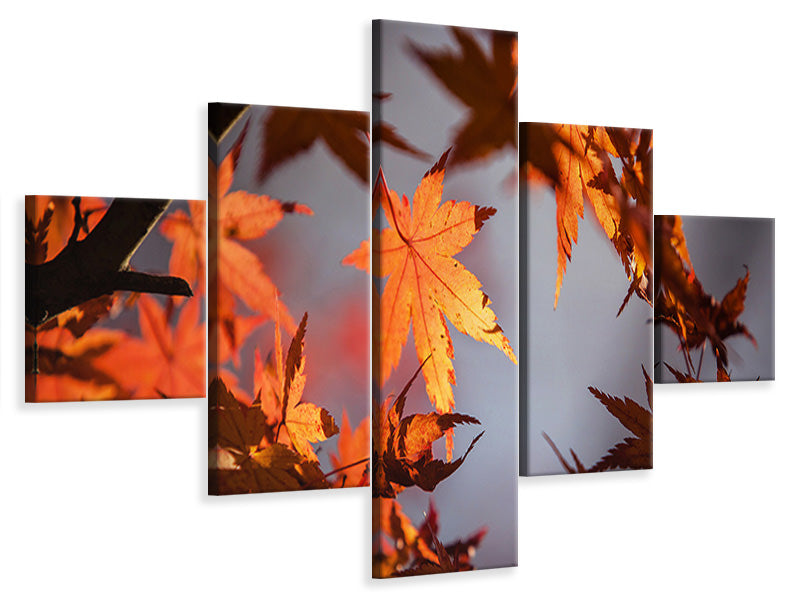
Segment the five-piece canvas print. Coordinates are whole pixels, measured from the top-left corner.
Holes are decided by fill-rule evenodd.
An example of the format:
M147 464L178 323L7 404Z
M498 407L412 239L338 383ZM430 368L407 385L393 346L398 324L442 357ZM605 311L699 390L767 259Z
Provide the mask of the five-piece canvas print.
M521 386L520 474L528 475L652 468L652 170L653 130L540 123L520 123L521 257L523 324L521 328L523 363Z
M775 294L775 219L663 215L656 215L655 222L656 295L655 300L655 380L659 383L712 382L774 380Z
M26 402L46 402L193 397L203 396L205 384L205 300L202 277L186 270L181 224L192 214L203 215L206 202L86 197L27 196L25 206L25 369ZM191 251L200 257L205 255L205 233L195 236Z
M774 380L775 367L775 223L773 219L653 215L653 130L637 128L517 122L517 33L389 21L373 21L372 125L366 112L224 103L208 105L208 201L28 195L25 202L25 402L51 402L208 396L208 493L222 495L372 486L372 576L379 579L517 565L517 476L647 469L653 466L653 383Z
M369 484L369 428L368 383L369 279L366 272L352 267L354 253L368 234L368 114L361 112L222 104L210 104L209 109L209 447L209 492L216 495L364 486Z
M373 23L373 265L373 534L372 573L375 578L415 575L515 565L517 558L517 210L516 159L517 137L517 40L516 33L382 21Z

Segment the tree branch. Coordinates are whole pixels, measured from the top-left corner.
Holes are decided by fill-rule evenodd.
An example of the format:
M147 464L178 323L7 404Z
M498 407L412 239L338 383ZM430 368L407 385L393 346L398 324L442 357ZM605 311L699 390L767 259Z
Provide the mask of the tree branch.
M37 265L26 264L26 321L33 326L38 326L70 308L97 297L117 291L128 291L186 296L193 296L189 284L182 278L134 272L129 270L130 259L169 205L170 200L147 200L115 199L95 228L81 241L76 240L78 231L83 225L83 217L80 213L80 198L72 200L76 211L73 234L64 249L50 261Z

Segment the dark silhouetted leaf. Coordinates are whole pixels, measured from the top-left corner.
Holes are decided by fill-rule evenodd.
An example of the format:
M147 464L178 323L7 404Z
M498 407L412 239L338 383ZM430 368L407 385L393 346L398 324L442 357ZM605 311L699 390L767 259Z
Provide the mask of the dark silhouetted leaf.
M363 182L368 182L369 147L368 138L368 113L325 110L313 110L284 107L274 107L265 118L262 129L261 157L258 174L259 180L264 181L273 170L296 155L309 149L318 140L323 141L346 168Z
M470 30L454 27L450 28L458 46L457 50L430 50L412 42L408 44L411 54L430 70L443 87L467 108L468 115L454 135L452 165L458 165L487 157L490 153L507 148L515 148L517 137L517 38L515 33L498 31L491 32L491 55L485 54L479 42Z

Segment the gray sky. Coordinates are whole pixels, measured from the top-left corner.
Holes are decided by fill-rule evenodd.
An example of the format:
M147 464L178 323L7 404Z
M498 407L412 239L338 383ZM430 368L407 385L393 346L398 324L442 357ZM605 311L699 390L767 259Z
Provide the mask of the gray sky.
M729 354L729 370L732 381L774 380L774 333L775 287L774 274L775 256L774 219L694 216L682 216L684 233L695 272L705 291L720 301L746 273L745 264L751 269L744 310L738 319L746 325L757 341L757 348L743 335L729 337L725 341ZM661 343L656 349L656 361L668 363L674 368L686 373L685 359L679 349L679 338L667 327L659 325ZM699 379L706 381L716 381L716 366L711 347L707 346ZM674 377L665 367L660 366L657 373L660 382L675 383ZM692 359L696 368L699 362L700 350L692 351Z
M473 561L479 569L516 564L517 510L517 366L496 348L469 338L449 325L455 353L455 411L477 416L483 425L457 427L455 435L456 453L462 453L476 434L487 431L463 465L430 495L411 488L398 497L411 521L421 523L431 495L440 512L440 537L445 543L488 525L489 530ZM382 91L393 95L381 105L382 118L393 124L406 139L434 157L431 161L419 160L376 145L372 161L382 165L390 188L411 198L424 173L450 145L459 125L467 118L467 110L444 89L425 68L410 57L405 48L409 38L429 48L457 47L447 27L384 22L382 30L380 65ZM508 149L493 154L486 160L445 171L443 201L454 199L495 207L498 211L456 258L478 277L515 352L518 353L517 318L517 211L516 152ZM418 366L411 333L398 367L380 392L381 398L399 392ZM420 377L410 392L407 411L426 412L433 410ZM485 49L490 36L484 31L477 30ZM437 449L443 457L444 447Z

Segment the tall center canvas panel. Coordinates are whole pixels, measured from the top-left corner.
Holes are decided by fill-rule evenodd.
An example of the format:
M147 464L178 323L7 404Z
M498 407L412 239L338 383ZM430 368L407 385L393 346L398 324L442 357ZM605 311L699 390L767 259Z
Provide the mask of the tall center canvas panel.
M373 282L373 578L426 574L517 565L517 296L517 33L384 21L373 22ZM366 255L360 266L370 267Z
M364 486L369 484L368 336L369 326L369 275L350 266L350 254L368 234L369 117L368 113L252 105L210 104L209 115L209 494L232 494Z
M520 123L521 253L525 261L522 267L522 299L526 320L523 324L521 394L520 474L530 475L652 468L653 283L652 130L548 123Z

